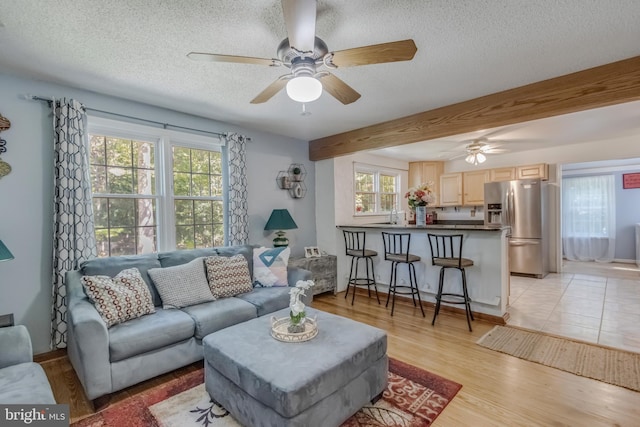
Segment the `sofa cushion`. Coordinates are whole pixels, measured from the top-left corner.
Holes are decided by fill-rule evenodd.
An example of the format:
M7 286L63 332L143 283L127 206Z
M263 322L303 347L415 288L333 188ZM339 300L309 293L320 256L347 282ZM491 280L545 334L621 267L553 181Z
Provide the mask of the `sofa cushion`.
M109 345L110 361L113 362L126 359L133 356L164 347L187 339L193 336L195 328L193 319L181 310L157 308L155 314L128 321L112 327L109 331Z
M87 295L108 327L155 312L152 297L137 268L131 268L122 271L112 278L108 276L82 276L81 281Z
M26 362L0 369L0 404L55 404L56 402L46 375L43 369L39 364L32 362Z
M237 296L238 298L251 303L256 307L258 316L262 316L279 310L289 306L290 299L289 292L291 288L287 287L273 287L269 288L256 288L251 292L242 294Z
M213 302L206 303L183 308L182 310L190 316L195 322L195 338L200 339L213 332L257 317L256 307L252 304L243 300L234 297L217 300Z
M160 295L163 303L163 308L180 308L196 304L213 301L215 299L210 290L205 271L203 258L197 258L187 263L171 267L159 268L149 270L149 275L152 279Z
M136 267L139 270L143 280L147 284L152 295L155 307L162 304L160 297L155 288L148 274L148 269L161 267L157 254L146 254L138 255L96 258L85 261L80 265L80 272L84 275L92 276L103 275L113 277L123 270Z
M290 254L290 248L286 247L270 248L262 247L253 249L253 278L257 286L269 287L278 286L288 286L287 275L287 267Z
M231 257L217 256L204 258L204 263L206 268L210 291L215 298L223 298L230 297L253 290L252 281L249 272L247 261L240 253Z
M185 264L197 258L212 256L217 254L216 248L197 248L199 249L180 250L158 253L158 258L162 267L170 267Z

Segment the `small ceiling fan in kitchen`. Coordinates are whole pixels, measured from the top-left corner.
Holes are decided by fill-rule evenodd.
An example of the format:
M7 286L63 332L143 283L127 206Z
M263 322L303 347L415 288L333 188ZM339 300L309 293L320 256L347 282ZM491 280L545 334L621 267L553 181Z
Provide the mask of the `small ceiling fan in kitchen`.
M486 138L473 139L471 143L466 146L466 154L465 161L470 164L477 165L486 161L486 154L495 154L508 152L509 150L497 148L501 145L495 142L491 142Z
M242 63L275 67L282 66L289 68L290 72L279 77L251 101L252 105L266 102L284 88L291 99L303 103L314 101L321 96L323 89L343 104L347 105L359 99L361 95L346 83L328 70L346 67L412 60L417 50L415 43L411 39L335 51L329 51L326 43L315 35L316 17L316 0L281 0L288 37L284 39L277 48L277 59L271 59L200 52L190 52L186 57L198 61Z
M500 147L504 141L498 140L490 140L486 137L471 139L473 140L462 141L462 148L466 151L462 154L458 154L448 159L452 160L464 157L464 161L473 165L478 165L485 162L488 154L507 153L509 150Z

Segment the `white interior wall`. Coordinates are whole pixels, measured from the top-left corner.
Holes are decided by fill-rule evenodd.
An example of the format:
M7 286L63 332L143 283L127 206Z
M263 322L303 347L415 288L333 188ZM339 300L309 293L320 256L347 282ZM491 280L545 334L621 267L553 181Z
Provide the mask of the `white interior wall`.
M316 222L318 246L328 253L340 256L344 255L344 242L341 229L336 229L336 225L356 224L378 222L385 222L389 220L388 215L355 216L354 211L353 195L354 191L354 163L374 165L384 168L398 169L400 176L400 182L401 198L406 193L408 186L408 162L398 160L365 153L358 153L316 162ZM344 263L338 262L338 276L337 291L343 291L346 287L347 267Z

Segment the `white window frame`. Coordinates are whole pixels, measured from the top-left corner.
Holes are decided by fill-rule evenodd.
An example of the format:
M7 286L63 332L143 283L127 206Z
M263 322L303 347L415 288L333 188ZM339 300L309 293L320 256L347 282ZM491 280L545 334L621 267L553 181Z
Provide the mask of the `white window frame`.
M373 165L358 163L354 163L353 172L353 190L352 194L353 204L353 210L354 216L364 216L383 215L390 214L390 211L384 211L380 210L381 204L381 194L395 194L396 196L395 210L399 210L399 203L401 184L401 175L399 170L390 168L386 168ZM374 212L357 212L356 207L356 198L357 194L356 187L356 177L357 173L370 173L374 175L374 182L375 204L376 208ZM395 193L382 193L380 187L380 175L392 176L395 177Z
M151 142L155 147L155 179L156 195L117 195L123 198L152 198L156 200L157 248L157 252L176 250L176 229L174 207L175 196L172 189L173 177L173 163L172 148L176 146L194 149L201 149L222 152L223 170L223 196L194 198L205 200L222 200L223 204L224 236L224 244L228 244L228 222L226 192L228 180L225 164L226 154L224 148L224 140L211 136L206 136L120 121L89 115L88 120L88 133ZM95 193L92 197L111 196L111 194Z

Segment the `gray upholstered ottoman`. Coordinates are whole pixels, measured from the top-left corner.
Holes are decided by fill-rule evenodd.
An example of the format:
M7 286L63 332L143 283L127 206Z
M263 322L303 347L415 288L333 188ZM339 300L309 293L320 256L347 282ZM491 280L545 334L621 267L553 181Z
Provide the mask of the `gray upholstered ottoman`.
M206 389L210 396L226 408L238 422L248 427L298 426L305 427L319 426L323 427L338 426L384 390L387 383L388 361L386 353L386 333L382 330L342 317L307 308L307 316L317 316L319 332L315 339L300 343L283 343L270 336L270 316L265 316L232 326L213 333L203 339ZM278 318L288 316L289 310L283 309L273 314Z

